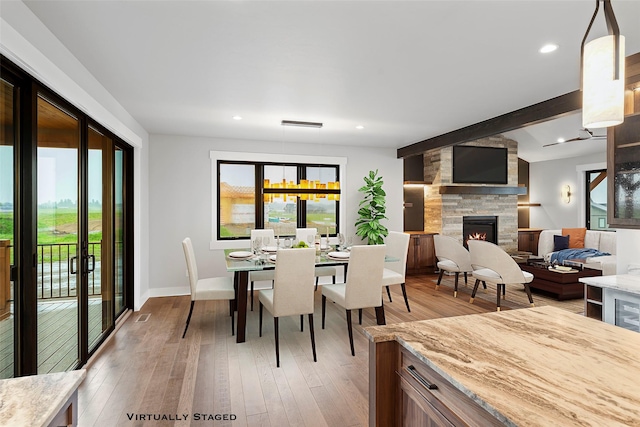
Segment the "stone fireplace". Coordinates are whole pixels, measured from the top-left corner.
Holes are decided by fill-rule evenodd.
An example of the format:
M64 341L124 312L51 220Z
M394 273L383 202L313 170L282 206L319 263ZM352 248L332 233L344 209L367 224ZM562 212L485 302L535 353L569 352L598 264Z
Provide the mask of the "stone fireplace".
M437 233L453 237L463 243L463 222L465 217L495 217L495 242L506 251L517 251L518 224L517 205L518 194L525 190L518 186L518 171L517 142L499 135L466 143L463 145L471 145L493 147L506 147L508 152L508 178L507 185L453 184L452 147L432 150L424 153L424 180L429 184L425 186L424 231Z

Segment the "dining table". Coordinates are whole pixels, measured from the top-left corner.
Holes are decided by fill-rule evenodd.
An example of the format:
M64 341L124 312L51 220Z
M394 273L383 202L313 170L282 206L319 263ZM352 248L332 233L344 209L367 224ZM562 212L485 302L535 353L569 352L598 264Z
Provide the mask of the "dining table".
M224 255L227 271L234 274L235 301L234 308L237 312L237 319L236 342L241 343L246 341L247 295L249 272L264 270L275 269L275 259L273 255L277 255L277 250L268 250L255 253L250 249L224 249ZM316 255L315 266L341 266L345 268L344 274L346 280L348 264L348 250L335 250L331 248L323 251ZM375 308L377 325L386 325L384 310L381 306ZM384 262L396 262L397 258L386 256Z

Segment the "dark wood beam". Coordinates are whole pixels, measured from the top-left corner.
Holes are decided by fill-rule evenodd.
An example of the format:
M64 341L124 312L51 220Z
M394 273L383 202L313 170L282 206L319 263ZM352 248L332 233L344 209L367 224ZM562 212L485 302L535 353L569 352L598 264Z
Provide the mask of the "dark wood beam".
M535 104L453 131L399 148L397 152L397 158L403 158L430 150L479 139L491 136L564 116L581 109L582 105L582 98L580 89L536 104ZM640 82L640 52L626 57L625 62L626 86Z
M527 107L450 132L397 149L397 158L402 158L434 149L453 145L459 143L476 140L517 129L522 127L539 123L569 114L581 108L581 92L577 90Z

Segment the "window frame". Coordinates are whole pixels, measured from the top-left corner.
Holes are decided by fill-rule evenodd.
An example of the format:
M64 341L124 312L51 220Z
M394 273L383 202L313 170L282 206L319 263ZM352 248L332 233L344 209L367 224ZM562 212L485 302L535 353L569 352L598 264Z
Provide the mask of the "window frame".
M210 151L211 167L211 188L212 192L211 203L211 232L210 249L244 248L248 245L249 237L220 237L219 220L218 216L220 205L219 195L220 191L219 172L218 166L220 163L227 164L251 164L256 165L255 182L256 193L255 202L256 228L262 228L264 219L263 214L264 205L263 198L263 166L272 165L294 166L298 167L298 180L302 171L309 167L335 167L337 171L337 178L340 183L340 200L337 204L336 217L336 227L338 231L344 229L343 219L345 218L346 206L345 190L346 186L346 172L347 158L342 157L313 156L280 154ZM303 220L306 224L306 211L303 201L299 201L298 206L297 227L300 227Z
M590 185L591 183L590 174L594 173L603 172L605 173L605 179L608 179L607 172L607 168L597 168L585 170L584 176L585 184L585 204L584 202L585 215L584 219L585 223L585 227L588 229L592 229L591 218L591 192ZM601 228L600 229L599 224L595 230L600 231L605 231L609 229L608 217L609 216L605 216L605 227ZM607 215L609 209L608 202L607 204Z

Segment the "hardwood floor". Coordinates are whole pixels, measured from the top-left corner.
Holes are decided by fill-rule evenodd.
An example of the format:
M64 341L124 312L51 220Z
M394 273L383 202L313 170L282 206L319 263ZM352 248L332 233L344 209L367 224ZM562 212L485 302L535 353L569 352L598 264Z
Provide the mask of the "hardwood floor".
M197 302L186 338L180 339L189 307L189 297L151 298L140 311L130 316L110 342L87 369L87 376L79 390L79 426L289 426L368 426L368 343L361 328L376 325L374 309L364 310L362 327L357 324L357 316L354 312L354 336L356 357L350 355L345 312L332 304L327 305L326 329L321 329L320 291L316 291L315 331L318 362L313 362L306 316L304 332L300 332L299 317L280 319L280 346L281 368L276 368L272 317L265 311L262 337L258 337L258 309L247 314L247 342L238 345L232 335L227 301ZM452 296L452 279L446 277L439 291L435 291L435 275L407 277L407 290L412 311L407 313L399 286L392 286L392 304L383 293L387 324L401 322L495 311L495 290L490 289L485 298L477 298L474 304L467 303L471 288L461 284L457 299ZM526 306L510 300L510 287L502 309L520 308ZM146 322L136 321L142 314L150 314ZM216 415L236 418L212 421Z

